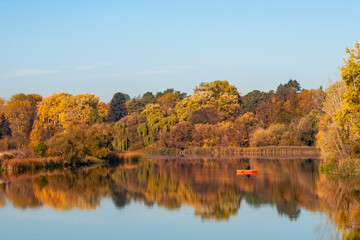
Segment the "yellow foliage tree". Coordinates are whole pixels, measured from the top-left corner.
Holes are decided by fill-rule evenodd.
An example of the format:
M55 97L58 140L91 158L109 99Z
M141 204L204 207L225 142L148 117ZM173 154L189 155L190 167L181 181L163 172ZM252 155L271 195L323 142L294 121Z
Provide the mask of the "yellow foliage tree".
M43 98L39 95L35 94L24 95L26 94L18 94L13 96L6 104L4 108L5 112L5 116L10 123L10 127L12 136L16 138L20 145L26 145L29 138L32 126L36 116L36 111L37 103Z
M218 111L224 120L229 120L227 119L234 120L239 114L240 110L240 106L238 102L238 96L234 95L230 95L229 93L224 93L226 94L221 95L218 101Z
M4 104L5 104L5 100L2 98L0 98L0 112L4 111L3 110Z
M175 106L176 106L177 102L179 102L181 98L179 93L178 92L176 93L167 93L157 99L157 103L159 104L160 108L165 115L171 115Z
M148 104L143 111L142 114L144 114L147 118L146 122L139 125L138 130L139 134L143 137L143 139L145 146L151 145L157 138L158 133L162 132L163 131L169 131L171 126L175 125L178 119L177 118L174 114L167 116L165 116L159 104Z
M74 125L85 124L89 124L90 118L95 109L99 115L104 116L107 111L103 105L104 104L99 104L99 97L92 94L81 94L74 96L67 93L56 93L48 97L45 97L39 105L37 112L38 119L35 121L32 133L31 134L31 140L35 143L41 140L43 141L49 139L57 133L67 130Z
M228 81L227 80L219 81L221 80L217 80L210 83L210 86L212 90L215 94L218 97L222 95L227 93L227 94L232 95L236 95L238 96L239 94L236 87L234 85L230 85Z
M346 51L349 55L347 59L344 59L345 64L341 68L341 73L342 79L345 84L346 90L342 100L342 109L337 115L337 119L344 128L353 131L357 139L360 140L360 42L356 41L353 49L346 48Z
M223 120L234 119L238 116L240 110L239 101L239 94L236 87L232 85L229 85L229 81L220 81L219 80L209 83L204 82L195 87L193 95L189 96L178 103L175 109L178 119L187 121L194 113L203 108L211 109L215 109L219 113Z

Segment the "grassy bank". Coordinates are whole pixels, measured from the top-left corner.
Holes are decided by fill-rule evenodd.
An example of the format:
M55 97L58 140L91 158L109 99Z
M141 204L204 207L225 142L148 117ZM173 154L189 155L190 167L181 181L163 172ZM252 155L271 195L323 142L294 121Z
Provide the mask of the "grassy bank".
M146 154L142 152L124 152L120 153L116 152L112 152L106 157L107 163L111 165L126 164L136 164L143 160L147 157L147 154Z
M125 164L134 165L145 159L147 155L154 156L166 156L179 157L183 156L192 157L212 157L216 158L227 157L237 157L282 158L319 158L319 153L318 149L310 147L292 147L288 146L284 147L278 146L271 146L267 147L247 148L216 147L206 148L174 149L146 149L145 151L125 152L112 152L102 159L88 156L80 159L74 159L70 161L66 161L60 157L46 157L36 158L29 149L23 149L4 152L0 153L0 167L2 171L18 173L33 172L43 170L50 170L68 167L75 167L88 166L96 164L107 164L112 165Z
M27 172L33 172L38 171L43 169L50 170L56 169L59 168L64 167L64 163L61 159L57 158L32 158L22 159L16 158L18 159L8 159L1 162L1 168L4 170L2 171L18 173Z
M71 161L67 161L60 157L35 157L32 152L28 149L16 149L18 150L6 151L0 153L0 172L7 172L18 173L33 172L58 169L69 167L76 167L89 166L99 164L135 164L146 158L145 154L138 152L127 152L123 153L111 152L105 157L101 159L89 156L79 159L72 159Z
M320 172L324 174L331 174L345 176L360 176L360 159L344 159L336 163L322 163L320 166Z

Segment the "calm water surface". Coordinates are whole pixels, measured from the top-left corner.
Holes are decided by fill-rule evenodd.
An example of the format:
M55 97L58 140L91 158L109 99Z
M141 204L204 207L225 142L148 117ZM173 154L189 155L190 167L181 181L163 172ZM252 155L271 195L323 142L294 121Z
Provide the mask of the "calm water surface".
M86 168L76 171L68 170L43 173L28 173L20 175L6 174L1 175L0 196L0 224L2 231L1 239L206 239L224 239L228 238L245 239L355 239L359 238L360 202L360 185L358 179L335 179L318 173L316 160L222 159L218 160L204 159L177 159L168 160L153 159L132 165L120 165L116 167L98 167ZM240 169L249 164L260 171L260 175L252 176L236 176L236 169Z

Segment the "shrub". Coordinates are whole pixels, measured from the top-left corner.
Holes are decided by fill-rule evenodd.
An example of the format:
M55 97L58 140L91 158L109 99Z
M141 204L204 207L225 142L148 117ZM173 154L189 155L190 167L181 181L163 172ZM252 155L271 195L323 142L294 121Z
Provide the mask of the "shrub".
M337 169L337 165L333 163L324 163L320 165L320 169L319 167L321 173L335 173Z
M270 128L264 129L260 128L256 130L252 136L251 141L251 145L256 147L267 146L291 146L296 145L298 144L298 140L295 135L293 130L288 126L284 124L273 124L268 127Z
M58 134L51 138L48 142L48 146L47 155L52 156L60 156L66 160L74 162L86 156L91 156L99 158L105 157L112 149L112 144L111 146L112 138L109 129L108 125L99 125L97 124L92 126L86 125L80 125L72 127L68 131Z
M35 155L38 157L42 157L45 156L45 153L48 147L43 141L39 141L34 150L33 150Z

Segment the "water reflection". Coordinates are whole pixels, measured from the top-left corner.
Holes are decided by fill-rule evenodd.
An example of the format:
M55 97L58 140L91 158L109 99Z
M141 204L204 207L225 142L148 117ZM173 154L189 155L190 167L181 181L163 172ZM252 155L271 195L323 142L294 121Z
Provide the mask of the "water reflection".
M339 230L342 230L344 239L353 239L359 237L360 203L360 185L357 179L337 179L318 174L317 163L311 160L227 159L212 160L208 159L178 160L157 159L141 162L135 165L121 165L113 168L101 167L86 168L75 171L69 170L23 175L2 175L0 189L0 207L4 207L8 201L17 208L36 208L44 206L59 210L83 209L88 210L98 208L104 197L111 197L117 209L123 208L132 201L140 201L149 206L156 204L170 210L179 208L183 205L191 206L194 210L194 214L203 219L227 220L240 211L243 200L254 208L260 208L264 205L270 205L276 207L278 213L292 221L296 221L301 215L301 210L325 212L336 224ZM236 176L236 169L242 168L248 164L260 170L260 174L253 176Z

